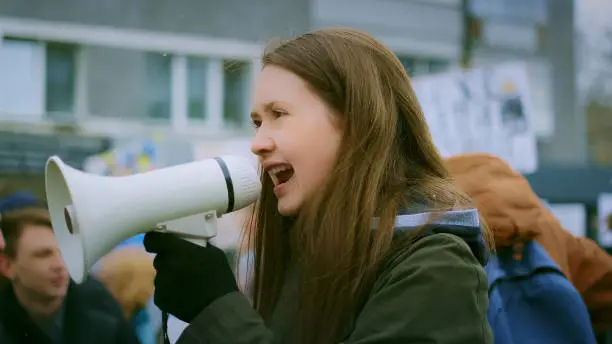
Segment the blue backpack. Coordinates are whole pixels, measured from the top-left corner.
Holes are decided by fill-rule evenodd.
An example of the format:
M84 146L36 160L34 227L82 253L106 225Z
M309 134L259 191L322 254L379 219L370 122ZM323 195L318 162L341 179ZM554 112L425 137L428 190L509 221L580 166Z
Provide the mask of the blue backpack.
M496 256L492 256L486 267L489 281L489 302L488 319L493 330L496 344L597 344L591 325L589 314L580 294L542 247L535 240L525 244L522 260L516 260L511 249L499 251Z

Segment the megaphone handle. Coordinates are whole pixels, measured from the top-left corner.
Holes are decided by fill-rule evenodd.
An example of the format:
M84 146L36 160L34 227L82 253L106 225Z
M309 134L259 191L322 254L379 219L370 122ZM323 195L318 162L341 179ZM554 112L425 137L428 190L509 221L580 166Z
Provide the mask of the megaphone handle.
M200 246L206 247L208 244L208 240L204 238L187 235L182 235L178 233L171 232L172 234L177 235L182 239L190 242ZM162 329L161 333L163 342L165 344L171 344L169 339L168 332L168 324L169 314L166 312L162 312ZM165 225L160 225L154 230L162 232L170 232Z
M217 230L217 217L215 211L209 211L207 212L193 215L164 222L157 225L156 230L177 235L181 238L185 240L200 246L205 247L208 245L208 240L216 236Z
M208 244L208 239L203 237L181 233L175 232L168 229L166 225L159 225L153 230L166 233L170 233L177 236L182 239L197 245L199 246L206 247Z
M208 245L208 241L207 239L197 238L192 238L180 236L178 236L182 238L182 239L200 246L205 247Z

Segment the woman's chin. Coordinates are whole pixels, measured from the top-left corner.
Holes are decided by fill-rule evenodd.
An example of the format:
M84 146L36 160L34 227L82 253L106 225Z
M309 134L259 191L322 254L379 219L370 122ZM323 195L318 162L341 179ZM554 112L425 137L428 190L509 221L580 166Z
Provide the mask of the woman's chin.
M292 217L297 215L299 211L299 205L295 202L291 202L291 200L284 197L282 198L284 199L279 199L278 202L278 210L281 215L287 217Z

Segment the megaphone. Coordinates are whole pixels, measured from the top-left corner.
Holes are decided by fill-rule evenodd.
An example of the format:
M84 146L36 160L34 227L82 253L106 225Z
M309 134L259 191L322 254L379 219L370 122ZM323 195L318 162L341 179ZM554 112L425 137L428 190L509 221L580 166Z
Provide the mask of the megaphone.
M51 156L46 163L45 182L47 201L53 228L63 257L70 275L75 282L80 283L86 278L89 268L104 255L126 239L156 229L175 233L187 240L203 245L216 234L217 217L244 208L258 199L261 186L255 166L247 158L236 156L223 156L174 166L128 176L113 177L90 174L68 166L58 156Z

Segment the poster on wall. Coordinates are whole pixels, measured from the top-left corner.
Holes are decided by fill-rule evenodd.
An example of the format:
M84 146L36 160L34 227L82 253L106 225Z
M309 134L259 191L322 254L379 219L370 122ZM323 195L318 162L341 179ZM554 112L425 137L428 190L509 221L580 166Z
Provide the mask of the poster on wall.
M598 243L602 246L608 248L612 248L612 193L603 193L599 195L598 200L597 212L598 214Z
M103 153L88 158L85 164L85 172L108 176L119 176L128 175L150 171L161 166L158 157L158 143L153 140L145 140L132 142L125 146L121 146Z
M455 71L445 74L413 78L413 86L429 125L434 142L444 157L463 153L489 153L503 158L517 171L527 174L537 171L537 142L532 123L533 119L533 106L528 78L528 67L526 63L507 63L464 71Z
M150 171L156 169L193 161L194 157L193 146L191 142L173 139L172 140L162 137L154 137L152 138L117 140L115 141L112 149L97 155L92 156L87 159L84 166L84 170L89 173L107 176L121 176Z

